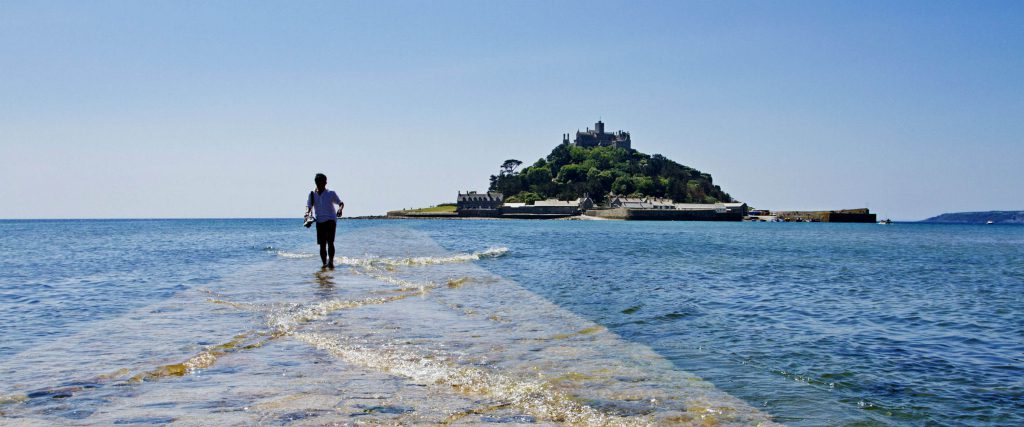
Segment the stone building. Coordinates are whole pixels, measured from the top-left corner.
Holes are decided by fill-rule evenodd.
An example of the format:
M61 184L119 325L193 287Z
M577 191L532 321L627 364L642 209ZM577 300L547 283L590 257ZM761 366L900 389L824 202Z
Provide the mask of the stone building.
M647 198L636 198L613 196L609 202L609 207L614 208L646 209L650 207Z
M669 199L664 199L649 197L634 198L618 196L613 196L609 202L609 207L614 208L641 209L675 209L673 202Z
M504 198L502 193L498 192L493 192L479 193L475 191L468 191L465 193L459 192L457 198L457 211L460 216L496 216L500 214L499 209L503 202Z
M564 201L555 199L551 199L536 201L533 205L529 205L522 203L507 203L502 206L501 210L502 216L506 217L531 218L571 216L578 215L585 211L594 207L594 201L586 196L575 200Z
M728 212L735 212L741 214L743 217L748 215L749 208L746 203L738 202L733 202L731 203L723 203Z
M736 214L741 216L746 216L748 207L745 203L716 203L712 204L702 203L675 203L669 199L649 197L635 198L616 196L612 196L609 202L609 208L643 209L646 210L675 210L698 211L714 211L718 213L723 213Z
M590 196L586 196L573 200L567 200L549 199L536 201L533 206L543 207L547 207L570 208L580 211L594 208L593 200L588 197Z
M599 120L595 125L594 129L587 128L585 132L577 131L575 137L571 144L582 147L594 147L603 146L617 147L631 149L630 133L620 130L614 133L606 133L604 123ZM563 144L570 144L570 134L563 134Z

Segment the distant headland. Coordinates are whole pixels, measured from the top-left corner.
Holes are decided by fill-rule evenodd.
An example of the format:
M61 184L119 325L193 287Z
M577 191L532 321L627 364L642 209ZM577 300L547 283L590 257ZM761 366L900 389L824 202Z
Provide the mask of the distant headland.
M1024 224L1024 210L1019 211L997 211L945 213L925 220L921 222L936 223L971 224Z
M578 217L638 220L759 221L842 222L875 222L875 216L866 209L808 212L784 212L777 214L764 210L751 211L747 204L736 200L713 181L712 175L674 161L659 154L649 155L633 149L631 135L627 131L606 132L604 123L599 120L592 129L562 134L562 142L545 157L521 169L523 162L516 159L505 159L496 175L491 175L487 192L459 191L455 203L448 203L429 208L388 212L390 218L505 218L540 219Z

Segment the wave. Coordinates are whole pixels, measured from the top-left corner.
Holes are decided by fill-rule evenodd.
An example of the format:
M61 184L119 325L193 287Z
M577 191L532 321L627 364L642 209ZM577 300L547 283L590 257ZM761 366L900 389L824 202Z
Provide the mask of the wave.
M281 336L280 334L269 334L253 331L237 335L230 341L210 347L190 357L183 362L163 365L152 370L135 375L128 381L135 382L144 382L165 377L189 375L199 370L213 366L219 358L227 354L243 350L249 350L261 347L266 343Z
M378 257L364 258L366 259L342 257L340 263L348 265L373 267L378 266L422 266L475 261L487 258L494 258L502 256L508 252L508 248L504 247L496 247L482 251L465 254L466 253L440 257L419 257L397 258Z
M508 247L496 247L477 252L457 254L448 256L436 257L419 257L397 258L380 257L354 258L341 256L335 258L336 263L340 265L367 267L388 267L411 266L422 266L475 261L487 258L494 258L504 256L508 251ZM277 251L277 255L283 258L296 259L313 258L319 254L299 252Z
M437 284L431 281L420 283L405 280L391 275L383 274L377 274L376 271L381 271L378 268L363 266L363 268L354 268L350 271L355 274L365 275L376 280L397 286L396 290L400 292L411 291L418 291L422 293L438 288ZM459 286L469 278L462 278L460 279L450 279L447 283L449 287L456 287L451 284L456 281Z
M355 344L320 333L297 333L292 336L349 363L408 378L420 383L449 385L465 392L491 396L499 400L507 402L512 406L547 420L576 425L627 426L652 424L654 420L647 416L631 417L627 418L608 414L578 402L574 396L560 391L547 382L539 380L522 379L474 367L462 366L449 362L445 358L426 357L392 347L376 348Z
M292 332L300 325L322 319L335 311L356 308L368 305L377 305L391 302L422 294L421 292L410 292L389 297L377 298L368 298L360 300L350 300L336 299L324 301L307 306L295 305L290 311L282 313L271 313L267 319L267 325L282 334L287 334Z
M277 255L284 258L295 259L299 259L312 258L317 256L319 254L307 253L302 253L282 251L277 251Z
M213 366L221 356L243 350L250 350L261 347L271 341L292 334L300 325L320 320L335 311L360 307L365 305L382 304L403 299L419 293L409 293L386 298L371 298L360 300L329 300L309 305L294 305L287 313L270 313L265 321L271 331L251 331L237 335L230 341L207 348L179 363L166 364L130 377L129 382L144 382L166 377L189 375L199 370ZM259 311L257 305L210 299L208 301L217 304L222 304L249 311ZM0 403L4 403L5 397L0 399Z

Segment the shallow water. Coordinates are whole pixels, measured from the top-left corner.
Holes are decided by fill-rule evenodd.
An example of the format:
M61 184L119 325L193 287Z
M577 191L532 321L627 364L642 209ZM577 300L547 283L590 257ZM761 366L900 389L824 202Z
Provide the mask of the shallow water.
M172 220L164 221L0 221L0 332L0 424L333 424L365 423L646 425L651 424L942 425L1017 424L1024 422L1024 323L1021 319L1024 281L1024 227L982 227L934 225L740 224L549 221L347 221L340 223L338 269L320 272L312 235L295 220Z

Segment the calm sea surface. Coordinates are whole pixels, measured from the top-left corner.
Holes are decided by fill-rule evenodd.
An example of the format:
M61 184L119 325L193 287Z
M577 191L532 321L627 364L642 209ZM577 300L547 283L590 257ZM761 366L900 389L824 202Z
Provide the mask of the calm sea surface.
M0 221L0 425L202 424L207 425L451 424L708 425L1024 425L1024 226L1006 226L570 221L342 221L338 228L338 269L321 272L313 232L290 220L150 220Z

